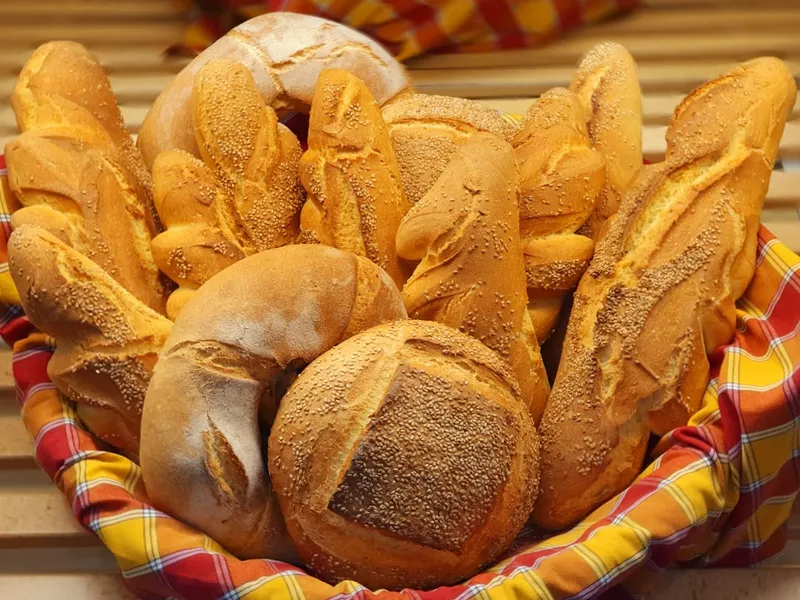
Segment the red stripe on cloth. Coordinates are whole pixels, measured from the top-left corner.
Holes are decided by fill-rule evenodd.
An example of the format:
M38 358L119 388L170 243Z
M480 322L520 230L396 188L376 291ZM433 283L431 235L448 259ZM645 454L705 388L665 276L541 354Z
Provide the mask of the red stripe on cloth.
M475 4L483 19L487 24L499 38L506 38L513 39L521 35L524 36L524 32L520 28L513 11L509 5L508 0L476 0Z
M564 31L574 28L580 25L582 21L582 7L581 3L575 0L552 0L556 9L561 30Z
M395 13L405 20L409 21L414 25L419 26L429 21L435 21L438 13L433 7L426 3L413 0L388 0L388 4L394 9Z

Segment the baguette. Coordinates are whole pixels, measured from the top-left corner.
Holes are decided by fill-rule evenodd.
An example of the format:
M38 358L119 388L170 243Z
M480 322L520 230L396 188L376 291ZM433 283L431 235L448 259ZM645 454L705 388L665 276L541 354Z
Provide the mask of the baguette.
M248 70L239 63L221 59L207 62L196 75L192 97L193 120L202 161L181 150L164 151L156 160L153 173L156 208L167 230L152 240L153 253L157 266L180 286L168 300L167 315L174 319L195 290L216 273L245 256L294 242L299 230L299 217L304 195L299 179L298 164L301 152L299 143L293 134L278 122L274 111L264 103Z
M332 69L323 72L318 81L311 111L308 138L308 150L301 159L300 176L313 207L306 208L307 222L313 224L315 236L322 243L367 257L386 271L400 288L410 273L410 267L400 259L395 251L395 236L400 222L408 209L392 145L378 106L366 85L355 76L343 70Z
M48 364L48 375L58 389L76 403L78 415L91 432L101 440L121 450L135 461L138 456L141 415L146 391L159 352L171 329L172 323L140 302L103 271L91 260L62 242L42 228L27 223L15 230L9 241L9 269L20 296L23 309L33 325L56 340L56 349Z
M404 190L410 205L416 204L432 187L454 155L459 144L479 132L493 133L510 142L518 128L499 113L471 100L453 97L422 94L405 94L384 105L382 115L387 125L397 159Z
M604 181L604 161L601 154L590 146L582 105L574 94L562 88L556 88L547 92L529 109L513 142L520 178L520 228L528 294L528 308L537 338L541 344L548 338L558 319L565 295L574 289L592 257L594 246L592 239L575 233L593 210Z
M147 166L151 169L158 154L165 150L179 149L199 157L192 121L190 98L196 75L207 62L216 59L228 59L244 65L251 73L265 104L279 111L292 110L308 112L318 77L323 70L330 68L344 68L364 81L377 101L383 103L408 89L409 82L404 69L380 44L361 33L340 24L313 16L284 12L274 12L256 17L236 27L205 50L180 72L158 97L142 123L137 141Z
M733 338L736 318L734 302L742 295L754 272L759 218L784 125L796 97L796 85L790 69L777 58L752 60L695 90L677 108L668 128L666 161L643 169L625 196L619 211L600 241L590 266L578 285L558 373L539 429L542 437L542 487L532 518L541 527L555 529L570 525L629 485L640 471L650 433L662 435L686 422L699 406L708 381L709 363L706 355Z
M624 47L616 43L606 42L595 46L586 54L577 70L570 88L580 99L583 105L589 137L594 148L600 152L605 162L605 179L603 189L593 211L579 232L597 240L607 219L617 211L622 197L628 187L642 166L642 101L635 61Z
M22 207L14 213L12 223L15 228L27 223L44 227L61 240L92 259L127 290L154 310L163 314L169 283L161 276L151 253L150 242L159 229L152 202L150 177L124 126L106 75L93 57L80 45L68 42L54 42L38 48L20 74L11 99L22 136L6 145L5 152L10 187Z
M524 401L536 423L540 418L548 388L536 338L526 309L525 276L519 235L516 172L512 146L494 134L478 133L463 144L432 189L406 215L397 234L397 253L408 260L422 260L403 289L403 297L411 318L437 321L458 329L478 339L509 362L518 380Z

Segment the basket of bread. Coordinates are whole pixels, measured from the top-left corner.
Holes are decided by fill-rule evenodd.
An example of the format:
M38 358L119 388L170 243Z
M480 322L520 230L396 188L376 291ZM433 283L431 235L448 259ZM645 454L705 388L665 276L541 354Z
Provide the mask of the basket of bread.
M112 551L128 587L143 598L560 597L594 597L612 589L641 594L652 572L677 564L744 566L772 556L783 546L786 520L799 487L800 260L759 225L759 216L797 85L789 69L775 57L749 60L686 96L669 123L664 162L641 165L641 100L634 62L623 47L609 42L591 50L577 68L572 85L544 93L521 119L467 100L415 92L402 66L374 41L339 24L308 16L273 13L240 25L193 60L157 98L134 143L123 123L106 75L90 53L75 43L53 42L36 50L20 75L11 100L21 134L5 147L8 268L21 309L7 304L0 332L14 348L14 373L23 418L35 442L37 460L70 501L77 519ZM308 115L306 128L288 127L298 114Z

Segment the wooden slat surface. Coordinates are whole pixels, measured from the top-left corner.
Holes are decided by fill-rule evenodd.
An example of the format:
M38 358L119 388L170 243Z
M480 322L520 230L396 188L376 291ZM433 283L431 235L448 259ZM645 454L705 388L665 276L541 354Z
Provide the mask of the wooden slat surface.
M169 0L146 1L138 0L72 0L68 2L61 0L34 0L27 2L6 1L0 3L0 21L7 23L22 23L35 24L44 22L71 23L76 21L85 22L111 22L123 19L129 22L133 20L145 20L151 22L155 20L176 20L180 18Z
M643 91L645 155L658 160L664 152L664 127L676 105L690 89L730 68L736 61L762 54L780 55L800 77L800 0L644 0L651 7L605 24L584 29L542 49L473 55L433 56L411 62L411 76L421 91L472 97L496 109L522 113L536 97L551 87L568 85L581 54L599 40L615 39L625 44L637 60ZM116 574L115 561L97 539L77 525L66 502L35 464L32 443L17 414L10 368L10 351L0 351L0 597L21 600L45 598L130 599ZM109 72L127 123L135 134L155 97L188 60L183 58L164 59L163 48L180 39L185 19L171 0L30 0L26 3L0 0L0 100L0 145L15 134L14 118L5 100L13 87L16 75L36 45L50 39L74 39L88 44ZM672 571L646 595L651 600L667 600L706 596L733 599L755 597L773 600L798 597L800 570L774 567L748 571ZM796 251L800 251L800 221L797 217L800 191L800 120L789 125L780 148L786 171L774 171L762 220L769 229ZM800 516L794 514L789 529L790 542L784 555L770 562L781 567L800 565ZM800 102L794 107L793 118L800 119Z

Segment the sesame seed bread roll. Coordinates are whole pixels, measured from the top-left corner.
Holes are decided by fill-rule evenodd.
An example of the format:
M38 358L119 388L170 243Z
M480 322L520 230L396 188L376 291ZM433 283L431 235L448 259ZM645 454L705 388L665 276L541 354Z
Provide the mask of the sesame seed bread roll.
M160 350L170 331L172 323L146 306L127 291L91 260L62 242L42 228L27 223L15 230L9 240L9 268L26 315L34 326L56 340L56 349L48 364L48 375L58 389L76 403L78 415L91 432L101 440L121 450L135 461L138 457L140 422L146 389Z
M387 125L398 162L404 190L410 204L414 205L430 190L456 152L458 145L478 132L493 133L510 142L517 130L516 126L498 112L471 100L453 97L422 94L405 94L382 107L382 116Z
M604 158L591 145L586 127L583 108L578 97L567 89L555 88L545 93L528 110L513 143L519 173L520 199L520 228L528 294L528 309L537 339L542 343L549 337L558 319L565 295L574 289L592 257L594 246L592 239L575 233L593 210L604 183Z
M594 258L577 288L560 364L539 430L542 437L542 484L534 515L535 523L550 530L568 526L629 485L640 471L650 433L661 435L684 424L698 408L708 382L709 364L706 355L732 339L736 320L735 301L742 295L754 272L759 214L766 194L784 124L796 97L796 85L790 69L779 59L765 58L747 62L695 90L677 108L668 128L666 161L644 168L629 189L618 212L598 244Z
M538 490L538 438L512 372L498 356L473 338L436 322L402 321L376 326L340 344L313 362L295 381L281 403L269 440L269 469L290 536L309 570L332 583L350 578L372 589L428 588L460 582L499 558L525 523Z
M256 17L236 27L205 50L183 69L158 97L142 123L137 142L147 165L150 169L159 153L171 149L179 149L200 157L192 123L190 99L195 77L204 64L215 59L228 59L242 64L250 71L264 103L278 111L293 110L308 112L318 77L324 69L343 68L363 80L377 101L382 104L409 88L409 81L403 67L379 43L365 35L344 25L313 16L284 12L275 12Z
M412 270L395 253L395 236L400 222L408 209L394 152L378 106L366 85L354 75L343 70L332 69L323 72L319 78L311 109L308 137L308 149L300 161L300 176L313 208L307 208L306 212L314 229L315 237L323 243L364 256L383 268L400 288Z
M265 462L266 437L281 396L296 373L318 356L358 332L383 322L407 318L400 294L385 272L363 257L321 245L291 245L258 253L233 264L207 281L184 306L161 353L147 394L142 422L141 467L148 495L154 506L202 530L239 558L269 558L297 562L272 491Z
M593 47L584 57L575 74L570 88L580 99L584 107L587 129L593 147L598 150L605 160L605 180L603 189L594 209L580 233L597 240L607 219L617 211L623 195L642 166L642 99L635 61L624 47L617 43L607 42Z
M151 178L124 125L106 74L93 56L81 45L71 42L52 42L39 47L24 66L10 99L22 134L5 146L5 154L10 188L21 206L14 214L13 225L32 224L42 227L95 262L120 284L155 311L163 313L170 284L159 272L150 250L150 240L160 231L152 201Z
M406 215L397 233L397 253L405 259L421 261L403 289L404 300L411 318L438 321L473 336L498 353L510 363L522 390L522 396L536 423L540 418L548 391L547 381L537 343L526 307L526 282L519 235L516 172L512 146L494 134L478 133L463 144L432 189Z
M180 286L168 300L167 315L174 320L195 290L216 273L245 256L295 242L299 228L299 216L305 194L299 180L298 165L301 153L299 142L287 128L278 123L274 110L265 105L248 70L239 63L220 59L207 62L195 77L192 99L193 122L202 161L182 150L165 151L157 157L153 171L155 203L166 230L152 241L153 256L160 269Z

